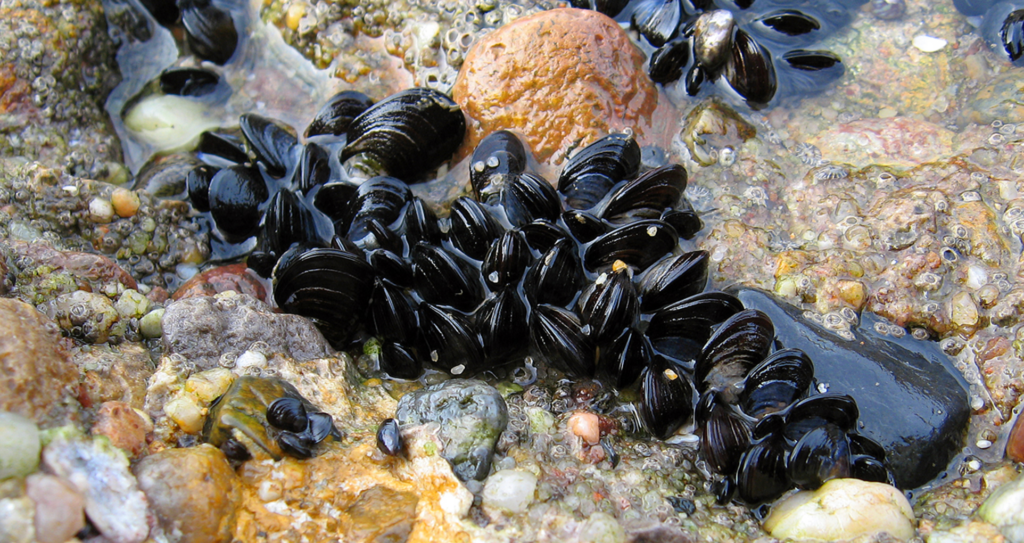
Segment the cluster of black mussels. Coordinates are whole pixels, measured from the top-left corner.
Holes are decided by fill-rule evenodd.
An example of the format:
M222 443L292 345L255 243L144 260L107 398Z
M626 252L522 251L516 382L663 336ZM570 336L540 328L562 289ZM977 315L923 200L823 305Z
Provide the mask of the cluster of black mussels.
M960 12L969 17L981 17L980 30L981 34L991 49L997 54L1008 60L1016 66L1024 66L1024 3L1019 0L1008 1L986 0L954 0L954 5Z
M679 164L642 168L640 148L630 133L608 135L579 150L564 165L555 186L529 169L529 153L515 133L499 130L483 140L468 160L473 196L454 199L448 218L441 219L395 175L418 181L453 154L466 130L461 110L443 94L417 87L375 103L352 91L336 95L309 125L304 145L285 127L252 113L241 116L241 139L210 131L202 137L198 154L208 162L188 174L188 192L195 208L208 211L218 233L228 242L254 246L248 266L273 280L273 298L283 310L311 318L334 344L343 348L363 331L380 339L379 368L394 378L414 379L427 364L456 376L468 376L531 357L573 378L600 378L620 389L635 387L639 392L637 411L650 433L665 439L694 419L705 459L719 474L719 496L754 504L769 501L795 485L811 489L836 476L891 481L881 447L856 433L857 405L850 396L816 393L811 362L800 350L773 350L774 329L766 314L745 308L734 295L708 290L708 253L684 250L680 242L698 233L703 224L684 194L688 174ZM266 419L282 436L301 435L301 403L293 399L270 403ZM356 183L345 178L343 163L356 156L386 173ZM289 439L278 443L286 453L302 456L311 448L294 446Z
M628 21L641 35L651 50L648 72L654 82L667 84L683 78L685 93L693 96L720 78L753 109L761 109L777 98L820 91L842 76L844 69L840 58L830 51L810 49L825 37L845 26L865 0L572 0L573 6L597 10L624 22Z

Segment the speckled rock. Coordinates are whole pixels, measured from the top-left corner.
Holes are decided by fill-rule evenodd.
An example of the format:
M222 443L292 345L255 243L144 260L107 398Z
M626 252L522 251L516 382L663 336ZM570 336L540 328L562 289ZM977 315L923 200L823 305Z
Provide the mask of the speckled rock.
M78 398L87 407L93 407L111 401L122 402L136 409L142 408L146 390L146 381L153 372L154 363L149 352L143 345L134 343L122 343L116 346L97 345L87 348L75 348L70 351L71 361L83 371L82 384Z
M322 335L309 320L295 315L274 313L270 307L250 296L228 291L213 297L204 296L179 300L168 305L163 318L163 343L166 355L181 354L200 370L216 367L223 354L234 352L240 354L256 342L264 342L269 353L282 353L298 361L303 361L326 357L333 351Z
M550 10L520 19L499 29L477 42L468 54L453 88L453 96L470 120L460 156L468 155L485 136L498 129L512 129L523 134L539 161L560 164L574 148L581 147L612 131L633 128L641 144L657 142L665 126L657 126L658 91L644 72L644 58L621 27L609 18L597 12L567 8Z
M198 296L212 296L220 292L231 290L254 297L264 302L269 302L267 291L254 272L249 269L245 263L239 263L214 267L197 274L185 282L172 294L172 299L176 300Z
M954 133L934 124L908 117L895 117L887 119L865 119L839 125L809 141L819 147L823 158L836 162L862 166L870 164L910 167L951 155Z
M102 535L114 543L142 543L149 533L146 496L138 489L135 477L130 473L128 460L122 451L110 445L109 441L103 437L90 439L79 436L73 429L59 433L43 450L43 466L50 472L70 482L85 497L85 510L89 519Z
M33 242L13 241L10 246L17 255L22 267L28 269L43 267L47 273L33 277L30 283L19 282L16 294L24 300L37 305L51 300L61 293L67 293L71 291L62 290L59 282L66 277L70 279L70 288L74 289L85 288L91 291L116 296L125 290L138 288L136 280L115 262L104 255L75 251L61 251L44 242Z
M26 478L26 494L35 504L34 524L38 543L63 543L71 538L85 526L84 497L68 482L58 477L43 473L36 473Z
M136 456L146 448L146 434L152 430L152 425L126 403L114 401L110 401L101 405L96 415L96 421L91 429L92 434L106 436L113 445L123 450L131 456Z
M63 421L78 404L74 399L79 379L78 370L67 360L65 351L59 346L57 327L44 315L25 303L10 299L0 299L0 387L0 410L16 413L32 419L45 426Z
M73 337L92 343L104 343L113 335L121 335L126 324L121 322L117 311L109 298L101 294L81 290L62 295L42 306L44 313L53 320Z
M499 436L508 423L507 407L500 393L486 382L474 379L453 379L406 394L399 402L396 418L400 425L435 423L440 425L439 433L445 445L441 455L452 463L455 474L462 480L483 480L489 473L494 446Z
M241 485L222 451L208 445L201 446L182 449L170 449L146 457L133 467L140 488L146 495L165 537L170 541L184 543L213 543L230 541L235 523L236 508L241 498Z

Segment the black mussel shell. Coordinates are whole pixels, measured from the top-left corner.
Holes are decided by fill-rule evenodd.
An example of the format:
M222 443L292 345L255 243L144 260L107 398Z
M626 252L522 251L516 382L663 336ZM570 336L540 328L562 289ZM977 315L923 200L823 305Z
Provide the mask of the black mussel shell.
M584 255L584 263L587 269L595 270L619 260L639 271L644 270L670 252L678 245L678 236L674 228L659 220L640 220L617 228L594 240L587 248Z
M412 304L402 289L385 280L378 277L375 281L369 304L369 318L367 322L369 332L386 340L401 343L410 343L415 337L417 326L416 316Z
M773 500L782 494L791 487L786 475L785 450L778 439L769 439L753 445L747 449L740 461L737 473L736 482L738 497L749 504L757 504Z
M401 252L403 249L403 242L401 236L396 232L384 225L378 217L370 217L364 222L365 234L363 237L355 239L356 244L367 250L384 249L393 252Z
M158 23L165 27L169 27L175 24L180 16L180 12L174 0L140 0L141 4L146 8Z
M1002 50L1006 53L1010 61L1016 65L1020 65L1024 56L1024 9L1018 9L1008 14L999 27L998 35L1000 39L996 46L1001 46Z
M750 423L717 398L716 394L710 394L706 396L711 404L705 420L701 425L700 434L701 438L700 445L703 458L718 472L727 475L733 474L739 465L741 457L751 443L750 432Z
M768 316L757 310L744 310L732 316L722 324L708 340L697 360L694 370L695 382L699 391L712 390L727 390L740 382L746 374L769 354L774 340L774 328Z
M305 195L312 189L323 185L329 181L331 175L329 154L326 149L315 143L307 143L303 148L295 175L297 182L293 184Z
M845 69L839 57L828 51L811 51L798 49L789 51L783 54L782 58L791 69L787 71L785 76L791 89L795 92L812 92L824 89L843 75Z
M531 349L537 358L545 361L560 370L574 377L585 377L593 375L596 366L594 345L584 331L577 315L563 308L542 303L534 308L530 322Z
M745 99L747 104L754 109L761 109L771 101L777 89L777 79L770 52L742 30L736 30L731 56L725 67L724 75L730 86Z
M436 245L441 242L441 234L437 217L433 210L418 197L414 197L406 209L404 225L407 242L412 245L421 241Z
M626 6L630 0L570 0L570 4L575 8L595 10L610 17L614 17L620 13Z
M896 486L892 473L886 466L884 462L870 456L860 455L853 455L851 459L850 473L852 477L866 481L884 483L892 486Z
M399 253L384 249L379 248L371 250L367 254L367 260L379 277L387 280L402 288L411 288L413 284L413 275L411 263L402 257Z
M532 262L533 258L525 238L520 230L508 230L492 243L485 256L481 268L481 273L487 286L493 290L508 285L515 285L523 275Z
M283 190L275 193L267 207L257 239L257 247L248 260L249 267L263 277L269 277L273 267L281 255L295 243L304 243L311 246L324 245L326 241L319 238L313 213L290 191Z
M190 170L186 177L186 186L189 198L193 207L198 211L204 212L209 210L209 194L210 184L218 169L211 166L201 165Z
M699 356L706 341L711 335L713 326L723 322L744 308L739 300L732 296L721 292L706 292L669 304L655 312L652 316L646 333L654 346L664 353L682 360L692 360Z
M583 272L580 260L574 243L563 236L550 249L540 256L527 273L524 282L524 291L531 305L546 304L566 305L577 296L579 286L583 279Z
M483 289L478 279L479 273L454 255L443 248L420 242L411 251L411 258L413 265L413 283L417 292L427 302L447 305L465 311L471 311L483 300Z
M689 420L693 413L692 401L693 395L693 388L682 367L662 355L655 355L650 364L642 373L640 388L641 399L639 409L642 418L650 431L660 439L666 439Z
M275 177L282 177L287 171L292 148L297 145L297 139L283 126L271 119L254 113L246 113L241 116L239 120L240 127L250 148L256 156L258 162L262 163L269 174Z
M222 133L205 131L200 136L196 149L201 155L213 156L231 163L240 165L249 162L249 158L240 139L234 135Z
M851 463L849 445L845 431L833 424L827 423L805 433L794 446L787 458L787 475L791 482L805 489L816 489L830 479L850 477L851 471Z
M802 351L795 349L784 349L774 353L752 369L747 375L744 381L744 389L740 396L740 405L745 413L755 418L760 418L766 414L781 411L793 403L807 391L813 379L814 367L809 357Z
M186 32L186 36L189 48L195 56L222 66L233 56L238 44L239 36L232 17L230 13L213 5L210 0L178 0L178 7L181 11L181 16Z
M616 133L601 138L584 148L567 160L561 171L557 185L558 191L566 196L568 204L577 209L588 209L600 201L611 187L622 180L635 177L641 162L640 148L631 134Z
M806 398L792 405L786 413L786 425L784 433L786 438L792 441L798 440L805 433L814 427L820 425L822 421L834 424L844 431L852 431L860 414L855 400L851 396L844 394L827 393Z
M529 246L533 249L542 253L546 252L552 248L556 242L568 235L568 233L549 220L543 219L539 219L518 228L523 232Z
M325 336L337 343L349 337L366 312L373 285L373 270L360 255L332 248L314 248L291 257L283 254L274 273L274 297L278 306L289 313L314 318L320 321L322 331L326 328Z
M582 323L589 328L589 335L599 346L617 337L625 330L632 327L639 321L639 302L629 268L622 266L600 275L593 284L583 291L579 301L579 312Z
M448 236L453 246L474 260L482 260L485 256L492 243L501 233L501 227L480 203L468 197L460 197L451 203L449 220L450 224Z
M348 143L339 156L342 162L359 153L372 154L388 174L405 179L415 179L438 167L450 158L461 144L465 133L465 118L458 105L448 97L437 91L425 88L413 88L391 96L369 108L353 120L348 129Z
M434 364L454 375L469 375L476 372L478 368L470 366L479 364L484 358L482 347L467 317L459 312L442 308L430 303L422 303L420 307L420 331L425 353Z
M562 215L563 222L571 235L581 244L589 243L598 237L608 232L610 226L594 215L585 211L571 210L567 210Z
M332 220L335 224L335 230L340 225L347 229L348 223L351 219L348 215L348 206L356 192L358 186L345 182L330 182L321 186L314 196L313 203L314 207Z
M280 432L277 438L277 443L283 452L291 456L302 459L307 459L315 456L314 449L316 443L307 432L300 433L284 432Z
M650 58L648 68L648 73L652 81L663 84L667 84L677 80L683 75L683 68L688 64L690 57L690 39L680 36L666 43L655 51Z
M699 91L701 86L708 77L708 74L704 68L699 64L695 64L687 73L684 80L684 86L687 94L694 97Z
M229 460L240 462L244 462L252 458L251 454L248 450L245 445L233 437L230 437L223 442L219 447L219 448Z
M308 434L314 443L320 443L329 436L333 436L340 439L340 433L334 425L332 417L326 413L318 412L310 412L308 415L309 423Z
M666 209L671 208L678 202L687 186L687 171L677 163L650 170L624 185L613 193L602 210L601 217L609 220L641 218L658 219Z
M306 409L301 400L289 397L282 397L273 401L267 408L266 416L267 422L276 428L296 433L305 431L309 423Z
M631 18L632 26L638 30L652 46L660 47L673 38L678 31L683 14L683 9L680 0L641 0L634 8Z
M200 97L210 94L215 91L220 79L217 73L200 68L180 67L173 67L165 70L160 74L159 79L160 90L165 94L193 97Z
M761 25L770 31L779 33L790 37L806 35L821 29L822 27L821 23L813 17L807 14L797 10L784 9L770 12L756 19L755 24Z
M525 147L516 135L506 130L500 130L490 134L479 143L472 156L470 164L470 179L475 198L480 201L494 204L515 178L524 171L527 165L527 156Z
M521 226L539 219L556 220L562 210L561 202L555 189L544 179L538 176L524 171L508 183L501 195L500 201L508 221L514 226Z
M677 203L675 208L665 210L661 216L661 220L671 225L677 232L680 237L687 240L692 239L704 226L702 221L688 200L685 196Z
M782 57L790 66L805 71L815 71L826 70L835 66L841 64L841 59L833 53L826 51L814 51L808 50L796 49L784 53Z
M525 350L525 339L529 333L528 312L525 302L513 285L507 285L485 301L476 314L477 328L480 332L485 353L488 359L496 363L501 363L520 356Z
M209 204L212 218L228 242L237 242L248 238L256 233L262 215L260 207L269 197L268 187L259 172L253 169L240 166L233 166L219 171L210 182L209 195Z
M380 370L384 372L391 378L408 379L416 379L422 373L422 363L415 348L409 347L393 342L386 342L381 345L379 361Z
M634 328L630 328L624 331L607 345L599 348L598 371L613 378L616 388L623 389L635 383L644 369L649 365L653 351L651 344L645 335Z
M313 120L308 126L305 133L306 138L318 135L327 134L338 136L346 132L354 119L372 106L373 102L370 98L361 92L348 90L340 92L331 97L328 101L318 112Z
M376 442L378 450L389 456L396 456L400 454L402 445L399 426L396 420L392 418L387 418L379 426L376 435Z
M700 250L667 257L647 269L637 287L641 302L641 307L644 312L653 312L673 302L679 301L704 291L707 284L709 257L708 252Z
M995 0L953 0L954 5L958 11L967 16L975 16L984 15L987 10L997 1Z
M343 229L354 242L363 238L369 233L368 224L371 220L375 219L385 226L393 223L401 216L405 206L412 199L412 194L407 184L396 178L384 176L378 176L367 180L358 186L354 195L350 198L344 214L336 219L336 231Z

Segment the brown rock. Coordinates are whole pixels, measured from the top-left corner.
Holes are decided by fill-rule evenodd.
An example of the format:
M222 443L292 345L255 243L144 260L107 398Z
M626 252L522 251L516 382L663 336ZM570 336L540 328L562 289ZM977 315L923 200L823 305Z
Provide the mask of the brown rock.
M133 408L142 408L146 393L146 383L153 371L153 362L148 351L140 344L123 343L116 346L103 345L91 346L88 350L78 349L72 350L71 359L84 373L79 399L87 408L111 401L122 402Z
M85 526L84 508L85 504L84 498L71 484L56 476L38 472L26 478L26 494L35 504L35 514L36 542L41 543L62 543L70 539Z
M66 421L68 410L74 408L79 376L75 367L67 361L65 351L59 347L57 327L44 315L29 305L13 299L0 299L0 410L12 412L33 419L42 426L49 426Z
M658 104L658 91L644 71L644 58L621 27L611 19L595 11L566 8L546 11L519 19L484 37L469 51L453 89L453 96L470 120L460 156L468 155L483 137L498 129L510 129L520 132L526 139L538 160L555 164L562 162L571 151L611 132L632 128L640 144L659 143L667 128L657 124L659 119L668 119L668 115L654 115Z
M132 456L136 456L146 448L146 435L152 425L126 403L111 401L103 404L98 411L96 421L91 430L93 435L106 435L113 445L125 451Z
M1009 435L1006 448L1006 457L1013 461L1024 463L1024 416L1017 415L1014 424Z
M169 540L184 543L211 543L231 541L236 509L241 496L238 479L223 453L218 449L205 444L197 447L165 450L142 459L133 470L141 489L146 495L151 509L156 515L160 526Z
M407 541L416 520L416 507L419 500L415 493L393 489L379 485L362 491L357 499L346 511L350 517L352 524L348 534L352 541L384 542L397 541Z
M171 299L176 300L199 296L212 296L220 292L231 290L252 296L264 302L268 302L266 289L255 274L243 263L239 263L211 268L194 276L180 286L173 295Z
M37 266L47 266L53 268L53 272L66 272L77 278L81 286L95 292L106 291L103 286L112 282L120 283L124 289L137 289L137 283L131 275L112 260L104 256L96 254L70 251L66 252L59 251L44 243L13 242L10 247L21 257L31 259Z

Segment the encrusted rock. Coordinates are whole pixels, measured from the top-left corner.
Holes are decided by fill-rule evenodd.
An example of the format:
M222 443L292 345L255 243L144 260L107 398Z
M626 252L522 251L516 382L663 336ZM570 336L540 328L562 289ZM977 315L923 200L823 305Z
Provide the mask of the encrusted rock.
M91 430L94 435L105 435L113 445L123 450L132 456L136 456L146 448L146 434L152 430L152 425L130 406L122 402L111 401L101 405L96 417L96 421Z
M453 96L470 120L460 155L467 155L486 136L495 130L509 129L521 132L539 160L556 164L562 162L573 149L585 145L610 132L633 127L641 144L654 143L663 127L656 127L658 92L645 72L643 55L630 41L625 31L611 19L595 11L571 9L554 9L516 20L479 40L468 54L453 88Z
M139 487L145 494L164 534L171 541L185 543L213 543L230 541L235 522L236 508L241 498L241 488L239 480L222 452L208 444L196 447L181 449L169 449L146 457L137 464L133 470L138 480Z
M1024 463L1024 416L1018 414L1008 437L1006 448L1006 457L1013 461Z
M895 117L887 119L866 119L838 125L809 141L821 149L822 157L829 160L862 166L872 164L900 167L910 167L951 155L953 140L953 132L932 123L907 117Z
M163 342L166 355L181 354L200 370L216 367L223 354L233 352L241 354L256 342L264 342L271 353L282 353L298 361L304 361L327 357L333 351L322 335L309 320L295 315L274 313L270 307L250 296L229 291L213 297L206 296L182 299L168 305L163 320Z
M41 424L46 425L66 418L69 409L78 403L73 399L77 392L78 372L67 360L65 351L59 346L57 327L44 315L25 303L6 298L0 300L0 376L0 411L9 411L32 419Z
M43 306L43 311L63 329L69 333L72 337L92 343L104 343L113 335L123 335L124 324L115 329L120 319L118 313L110 299L101 294L80 290L69 294L63 294Z
M37 543L63 543L71 538L85 526L84 498L69 482L58 477L43 473L36 473L26 478L26 494L35 504L34 522Z
M424 388L403 396L399 403L396 418L402 426L437 422L440 426L439 434L445 445L441 455L451 462L456 475L464 481L472 479L483 480L488 474L495 443L508 422L507 406L499 391L484 381L472 379L454 379Z
M416 509L419 499L416 494L408 491L396 490L380 484L362 491L352 505L346 509L353 525L347 534L355 541L406 541L416 521Z
M142 408L146 390L146 381L153 372L153 362L148 351L140 344L123 343L115 347L104 345L96 345L86 349L74 349L71 353L71 361L84 371L82 385L79 398L87 408L110 401L123 402L133 408Z

